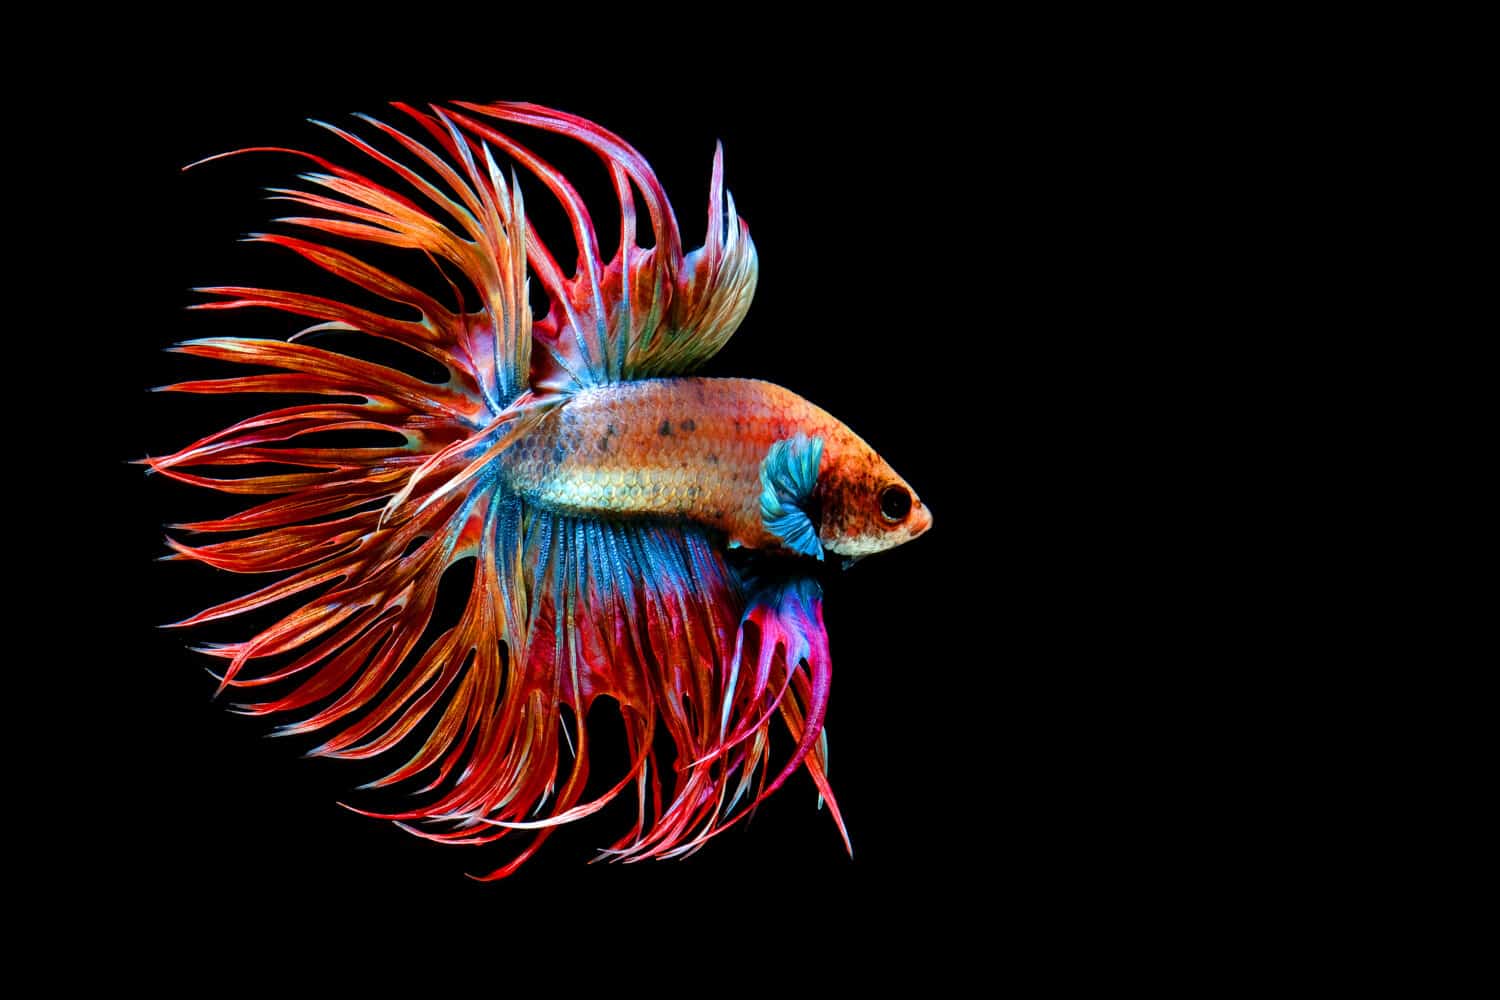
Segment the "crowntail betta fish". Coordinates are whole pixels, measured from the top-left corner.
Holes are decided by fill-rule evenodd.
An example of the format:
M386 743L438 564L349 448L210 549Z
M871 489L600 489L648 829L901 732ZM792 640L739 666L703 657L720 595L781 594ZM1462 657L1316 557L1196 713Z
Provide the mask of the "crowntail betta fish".
M585 119L531 104L455 102L451 107L394 105L408 122L401 127L361 115L359 132L319 123L390 182L304 151L258 147L310 160L303 187L272 189L302 213L278 220L299 235L252 235L298 255L390 307L376 309L314 294L236 286L209 287L199 309L273 308L314 322L285 340L219 337L186 341L172 350L260 368L256 373L164 386L183 393L285 393L314 399L250 417L146 464L173 479L260 500L233 516L174 525L184 536L223 535L222 540L167 539L172 555L236 573L272 574L272 582L175 624L194 626L289 602L296 608L247 640L197 647L219 660L219 686L248 694L243 712L295 716L278 733L327 735L313 753L341 759L395 758L393 770L365 787L407 787L416 806L380 815L438 843L480 844L520 835L530 839L488 879L513 873L557 826L587 817L630 788L637 802L633 827L601 856L625 861L686 855L742 818L804 766L848 845L849 839L827 778L825 722L831 672L818 569L823 559L858 559L926 532L932 515L913 489L851 429L807 400L768 382L691 375L723 346L745 317L757 282L757 251L723 184L723 146L714 152L705 245L684 255L674 212L650 166L625 140ZM514 136L518 126L575 139L604 161L617 199L619 250L605 262L589 211L568 179ZM628 768L605 793L587 802L590 708L601 696L617 702L627 744ZM518 168L561 202L578 251L571 276L526 221ZM316 343L328 330L380 338L421 353L447 372L439 384ZM440 295L419 289L342 248L364 244L421 252L442 274ZM472 558L473 580L458 622L423 645L445 569ZM325 433L376 430L400 435L388 446L328 447ZM262 463L298 470L238 478L204 469ZM785 726L795 747L784 762L772 759L772 726ZM546 315L532 315L530 278L546 292Z

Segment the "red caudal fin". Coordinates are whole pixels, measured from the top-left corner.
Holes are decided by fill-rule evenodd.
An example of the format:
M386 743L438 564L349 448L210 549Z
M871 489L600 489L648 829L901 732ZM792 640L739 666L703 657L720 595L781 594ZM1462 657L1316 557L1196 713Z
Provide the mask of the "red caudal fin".
M635 824L604 856L629 861L691 852L750 811L803 764L843 832L826 776L825 710L830 670L817 583L745 581L725 560L721 540L693 526L571 518L531 507L508 486L500 456L577 387L690 370L720 348L743 317L755 285L755 250L722 185L722 157L715 156L706 247L684 256L672 209L645 160L616 136L581 119L529 105L499 104L423 110L397 105L410 121L405 129L363 118L365 135L326 125L380 180L322 157L296 152L316 167L276 195L309 212L282 219L301 235L255 235L350 283L366 306L294 291L219 285L200 309L275 309L313 322L288 340L219 337L189 341L174 350L213 361L253 366L252 373L177 383L164 389L194 394L293 394L305 400L262 412L145 463L156 473L254 501L237 514L174 525L169 557L268 578L256 588L175 624L193 626L275 609L281 617L244 640L200 646L244 712L285 718L280 734L320 734L314 755L392 762L369 786L410 792L410 807L378 812L423 837L456 845L531 838L492 878L512 873L558 825L586 817L629 789L637 800ZM603 157L615 183L623 241L613 261L601 261L591 219L569 182L493 122L563 133ZM526 223L520 182L533 175L564 205L579 256L570 276ZM615 701L623 718L629 765L589 801L590 711L600 697ZM443 366L439 384L320 345L329 330L395 341ZM437 267L450 294L433 295L359 258L360 245L411 250ZM474 575L456 625L430 635L444 572L471 559ZM545 318L533 324L527 297L528 265L551 301ZM383 445L337 446L338 433L386 431ZM655 246L642 251L634 239L638 191ZM773 762L772 729L790 733L791 755Z

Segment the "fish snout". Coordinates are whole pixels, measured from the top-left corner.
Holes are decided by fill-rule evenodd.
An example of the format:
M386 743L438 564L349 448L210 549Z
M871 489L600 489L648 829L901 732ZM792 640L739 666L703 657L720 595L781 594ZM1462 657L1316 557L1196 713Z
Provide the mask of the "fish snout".
M920 499L914 496L912 512L910 518L909 538L915 538L925 533L931 526L933 518L930 509Z

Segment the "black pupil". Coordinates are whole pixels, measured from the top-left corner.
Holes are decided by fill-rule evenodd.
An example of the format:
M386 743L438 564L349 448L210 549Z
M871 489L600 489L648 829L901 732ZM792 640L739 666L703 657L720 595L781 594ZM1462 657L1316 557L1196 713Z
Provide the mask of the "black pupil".
M903 488L899 486L889 486L881 491L879 499L882 515L889 520L898 521L904 518L909 512L911 505L911 499L909 493Z

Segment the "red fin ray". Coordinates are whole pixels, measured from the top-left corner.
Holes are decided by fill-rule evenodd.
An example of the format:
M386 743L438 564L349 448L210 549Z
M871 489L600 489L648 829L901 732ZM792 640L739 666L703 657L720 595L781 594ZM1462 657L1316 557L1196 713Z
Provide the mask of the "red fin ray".
M557 369L544 364L533 370L533 386L565 385L570 380L585 384L686 373L698 367L724 345L742 320L753 296L758 270L753 242L722 184L722 147L715 152L705 246L684 257L676 217L654 172L638 152L614 134L584 119L532 105L507 103L484 105L458 102L458 106L482 116L559 133L579 141L599 155L609 169L619 204L621 242L612 262L602 262L593 221L574 188L556 170L512 138L478 118L455 111L446 114L476 140L502 148L529 169L556 195L572 225L578 260L573 279L562 278L550 253L536 240L531 265L541 273L555 308L534 330L556 359ZM643 195L656 245L648 251L635 245L635 188Z
M177 623L188 626L290 607L244 640L204 648L222 662L221 687L256 691L242 710L255 715L296 713L280 734L320 733L315 755L395 762L366 787L416 791L410 809L384 814L418 835L444 843L487 843L525 831L533 838L490 879L513 872L556 827L595 813L630 788L638 798L634 825L606 856L634 860L690 853L741 818L803 763L843 829L827 785L822 726L829 676L819 594L810 582L747 589L713 538L693 527L577 520L530 509L508 491L498 459L541 413L579 385L690 371L722 347L742 319L755 289L755 248L724 187L722 149L714 154L705 246L684 256L674 211L644 158L612 133L575 117L527 105L502 104L426 112L398 105L418 126L413 135L370 118L374 141L327 125L334 135L396 178L392 187L315 155L303 189L274 189L306 213L282 219L302 235L255 235L390 305L367 309L315 294L226 285L199 290L217 298L196 309L270 308L316 322L288 340L206 338L176 348L197 357L275 369L270 373L181 382L164 389L190 394L289 393L333 397L251 416L146 464L179 482L264 498L239 514L176 525L178 531L235 535L197 544L169 539L173 555L237 573L278 573L277 580ZM620 248L605 262L588 208L564 176L488 120L543 129L579 140L606 163L618 202ZM578 251L569 277L526 223L520 185L500 171L496 150L538 178L563 205ZM438 362L448 374L440 384L297 339L321 331L350 331L395 342ZM623 718L629 765L599 796L585 802L591 744L589 711L599 697L614 699ZM422 252L453 294L432 294L343 248L342 241ZM472 556L475 572L458 621L424 646L444 572ZM389 430L405 444L340 449L306 435ZM551 300L547 315L533 325L526 290L528 262ZM771 726L784 724L796 743L790 758L773 771ZM636 246L638 195L656 246ZM668 761L653 746L658 734L673 747ZM255 474L262 464L298 469Z
M242 338L206 338L187 342L170 349L175 352L240 363L263 365L300 373L318 381L327 389L338 389L347 394L367 396L373 402L403 409L410 413L427 413L479 426L486 420L472 393L464 391L462 384L453 388L426 382L399 370L302 343ZM253 289L206 289L237 294Z

